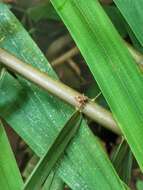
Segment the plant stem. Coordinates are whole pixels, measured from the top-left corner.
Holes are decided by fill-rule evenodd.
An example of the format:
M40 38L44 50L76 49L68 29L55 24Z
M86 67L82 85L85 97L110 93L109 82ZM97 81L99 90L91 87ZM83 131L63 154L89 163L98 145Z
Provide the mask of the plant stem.
M79 107L79 103L76 98L77 97L83 97L83 95L64 84L59 81L53 79L46 74L48 73L44 73L18 59L4 50L0 48L0 60L3 64L5 66L19 74L37 85L47 91L58 97L71 105L75 107ZM107 110L102 107L96 103L95 103L88 98L88 100L84 106L83 107L82 112L90 118L95 121L99 123L108 129L118 134L121 134L121 132L112 116L112 114ZM143 60L143 58L142 54L137 51L130 45L126 43L128 49L133 57L142 69ZM69 55L73 54L78 52L78 50L75 46L67 55L69 58ZM58 63L59 65L59 61L58 59ZM63 57L62 60L63 62Z
M25 63L20 60L14 56L4 50L0 48L0 61L3 66L7 67L11 70L22 76L40 87L58 97L74 107L78 108L82 106L82 110L81 111L90 118L95 121L99 123L103 126L117 134L121 134L121 132L112 116L112 114L108 111L96 103L89 99L88 100L84 102L85 98L84 95L83 95L64 84L59 81L53 79L47 75L47 73L42 72L32 66ZM80 105L79 106L78 98L83 99L83 105Z
M75 46L67 52L62 55L55 60L50 64L53 66L57 66L61 64L71 58L79 53L79 51L77 47Z

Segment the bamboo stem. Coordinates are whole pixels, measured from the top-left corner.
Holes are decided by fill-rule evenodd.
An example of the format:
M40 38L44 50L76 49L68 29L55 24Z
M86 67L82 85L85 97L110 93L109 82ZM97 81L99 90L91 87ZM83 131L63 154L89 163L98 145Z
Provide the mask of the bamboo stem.
M112 116L112 114L108 111L96 103L89 99L86 102L84 95L83 95L64 84L59 81L53 79L47 75L47 73L42 72L35 68L23 62L14 56L2 49L0 49L0 61L3 66L7 67L11 70L22 76L40 87L58 97L61 99L74 107L78 108L79 107L81 102L78 102L78 99L83 100L82 111L83 113L93 120L99 123L103 126L117 134L121 134L121 132Z

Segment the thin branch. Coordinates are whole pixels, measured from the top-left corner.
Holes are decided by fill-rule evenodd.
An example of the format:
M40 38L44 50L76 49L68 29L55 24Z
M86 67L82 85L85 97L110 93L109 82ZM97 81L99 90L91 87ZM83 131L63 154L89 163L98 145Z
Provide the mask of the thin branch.
M78 76L82 75L81 74L80 68L78 66L72 59L68 59L67 61L72 69L73 69Z
M46 74L48 73L44 73L33 67L32 66L25 63L15 57L4 50L0 48L0 61L3 66L7 67L11 70L22 76L40 87L58 97L74 107L78 108L82 106L82 112L90 118L95 121L99 123L103 126L117 134L121 134L121 132L112 116L112 114L108 111L96 103L89 99L87 100L83 95L69 87L59 81L53 79Z
M79 52L79 51L77 47L75 45L74 47L59 57L53 61L52 61L51 65L53 66L57 66L63 63L74 56L80 53Z
M47 53L46 51L46 56L50 61L54 59L53 58L58 56L63 50L64 49L67 47L68 47L68 45L73 43L73 41L70 35L69 34L65 34L67 35L61 36L57 39L54 40L48 48Z

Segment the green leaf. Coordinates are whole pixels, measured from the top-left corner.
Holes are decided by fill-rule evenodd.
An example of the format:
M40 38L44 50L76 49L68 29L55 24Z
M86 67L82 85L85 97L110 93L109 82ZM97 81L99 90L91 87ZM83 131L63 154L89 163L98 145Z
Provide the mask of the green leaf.
M128 145L125 140L123 140L120 145L118 145L112 154L111 160L117 172L123 181L127 184L129 184L130 183L132 168L133 157L130 149Z
M6 134L1 121L0 122L0 148L1 152L0 157L0 189L7 190L20 190L22 188L23 184L22 178L20 174L20 172L17 165L12 151Z
M64 190L65 183L64 185L64 183L55 172L51 172L47 179L46 180L46 181L43 186L42 189L43 190Z
M110 107L113 113L113 115L129 144L143 172L143 145L142 141L143 137L143 103L142 99L143 85L143 77L139 69L123 43L119 35L103 10L101 6L98 1L92 0L87 5L87 2L83 0L71 0L67 1L55 0L51 1L67 27L74 39L86 61Z
M35 6L28 9L27 12L28 16L34 21L37 22L42 19L47 19L60 20L60 18L56 12L52 5L48 0L47 2L41 3Z
M81 113L77 111L76 111L65 125L59 133L57 137L53 142L49 149L43 157L39 162L35 168L31 175L27 181L24 187L24 190L29 190L33 189L35 190L39 190L42 185L43 184L53 168L56 164L60 157L64 152L71 139L72 139L80 126L81 122Z
M79 189L86 187L90 189L91 188L96 185L97 188L101 189L105 187L110 190L110 183L117 188L118 184L120 186L118 179L106 155L97 139L93 135L86 126L85 122L83 122L79 131L77 135L74 140L73 144L68 148L67 152L66 152L68 156L65 155L64 158L59 165L58 172L59 176L61 176L64 181L73 189ZM39 133L38 128L43 129L43 125L39 125L34 134L34 136L29 129L29 134L27 135L27 127L21 124L25 123L28 119L29 124L27 124L31 129L31 120L27 117L27 113L22 111L20 117L18 114L21 108L23 108L24 104L27 100L27 95L17 80L7 73L3 77L3 82L1 82L0 91L1 98L0 99L0 108L2 108L0 112L14 128L14 130L16 126L19 130L17 130L20 135L24 140L28 142L28 143L37 154L42 156L41 152L44 150L47 151L47 148L44 149L44 145L43 140L48 144L49 142L47 136ZM51 130L52 132L52 126L49 131L44 133L49 134L49 132L52 136ZM99 180L99 176L102 180L102 184ZM38 138L40 135L41 139L39 141ZM34 131L36 124L33 128ZM106 177L108 174L108 180ZM50 120L47 121L50 122ZM29 137L30 135L30 141Z
M73 112L72 108L61 101L38 88L29 82L18 76L17 79L13 77L7 72L5 72L0 83L0 114L26 142L38 156L42 157L50 146L53 141L57 136L62 127L70 117ZM91 189L95 186L97 190L125 189L124 188L121 182L98 139L92 133L89 129L85 121L83 120L80 128L66 152L58 165L57 173L63 180L67 184L74 190ZM9 10L2 4L0 4L0 13L3 17L0 17L0 47L5 49L27 63L32 65L47 73L54 78L57 78L49 63L24 29L19 22Z
M129 25L132 30L136 36L136 37L143 47L143 26L142 28L143 20L142 14L143 6L143 1L141 0L136 0L138 1L132 0L125 0L127 1L121 0L114 0L115 3L120 11L124 17L126 21Z
M137 190L143 190L143 181L142 180L138 180L136 184Z
M124 38L127 36L126 23L124 19L118 9L114 6L110 6L106 5L107 6L103 6L103 7L107 14L110 18L112 22L118 31L120 35Z
M133 32L129 26L126 26L128 33L132 42L134 47L139 51L142 53L143 53L143 46L141 46L141 45L137 39Z

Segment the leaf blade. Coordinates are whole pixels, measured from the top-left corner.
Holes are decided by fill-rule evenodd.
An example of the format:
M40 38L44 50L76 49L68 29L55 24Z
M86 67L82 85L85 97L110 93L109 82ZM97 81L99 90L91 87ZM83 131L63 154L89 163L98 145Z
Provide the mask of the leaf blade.
M61 155L62 155L70 141L73 137L80 126L81 122L81 112L80 114L77 110L68 121L65 125L60 132L57 137L52 144L49 149L37 165L36 167L29 178L24 187L24 190L30 190L33 188L34 190L38 190L43 183L44 183L46 179L49 175L52 169L56 164L56 163Z
M123 181L127 184L131 183L130 182L132 169L133 157L133 156L129 147L125 140L123 140L116 148L114 152L113 152L111 156L111 160L117 172Z
M17 190L21 189L23 185L23 181L15 159L9 143L8 139L1 121L0 122L0 149L2 152L2 154L0 156L0 181L1 189L8 190L14 189Z
M119 0L114 0L115 3L118 8L122 14L129 25L136 36L141 45L143 46L143 30L142 26L143 20L142 16L143 4L142 0L135 1L133 0L125 0L127 1Z
M135 64L134 61L119 36L112 24L104 12L98 1L91 0L89 4L82 0L75 0L65 1L55 0L51 0L54 6L66 25L78 46L94 76L102 91L110 107L117 122L129 144L142 170L143 170L143 162L142 158L143 154L143 144L139 139L143 139L143 132L142 128L143 120L142 114L143 106L142 96L143 88L143 78L139 69ZM127 116L127 120L125 116Z

